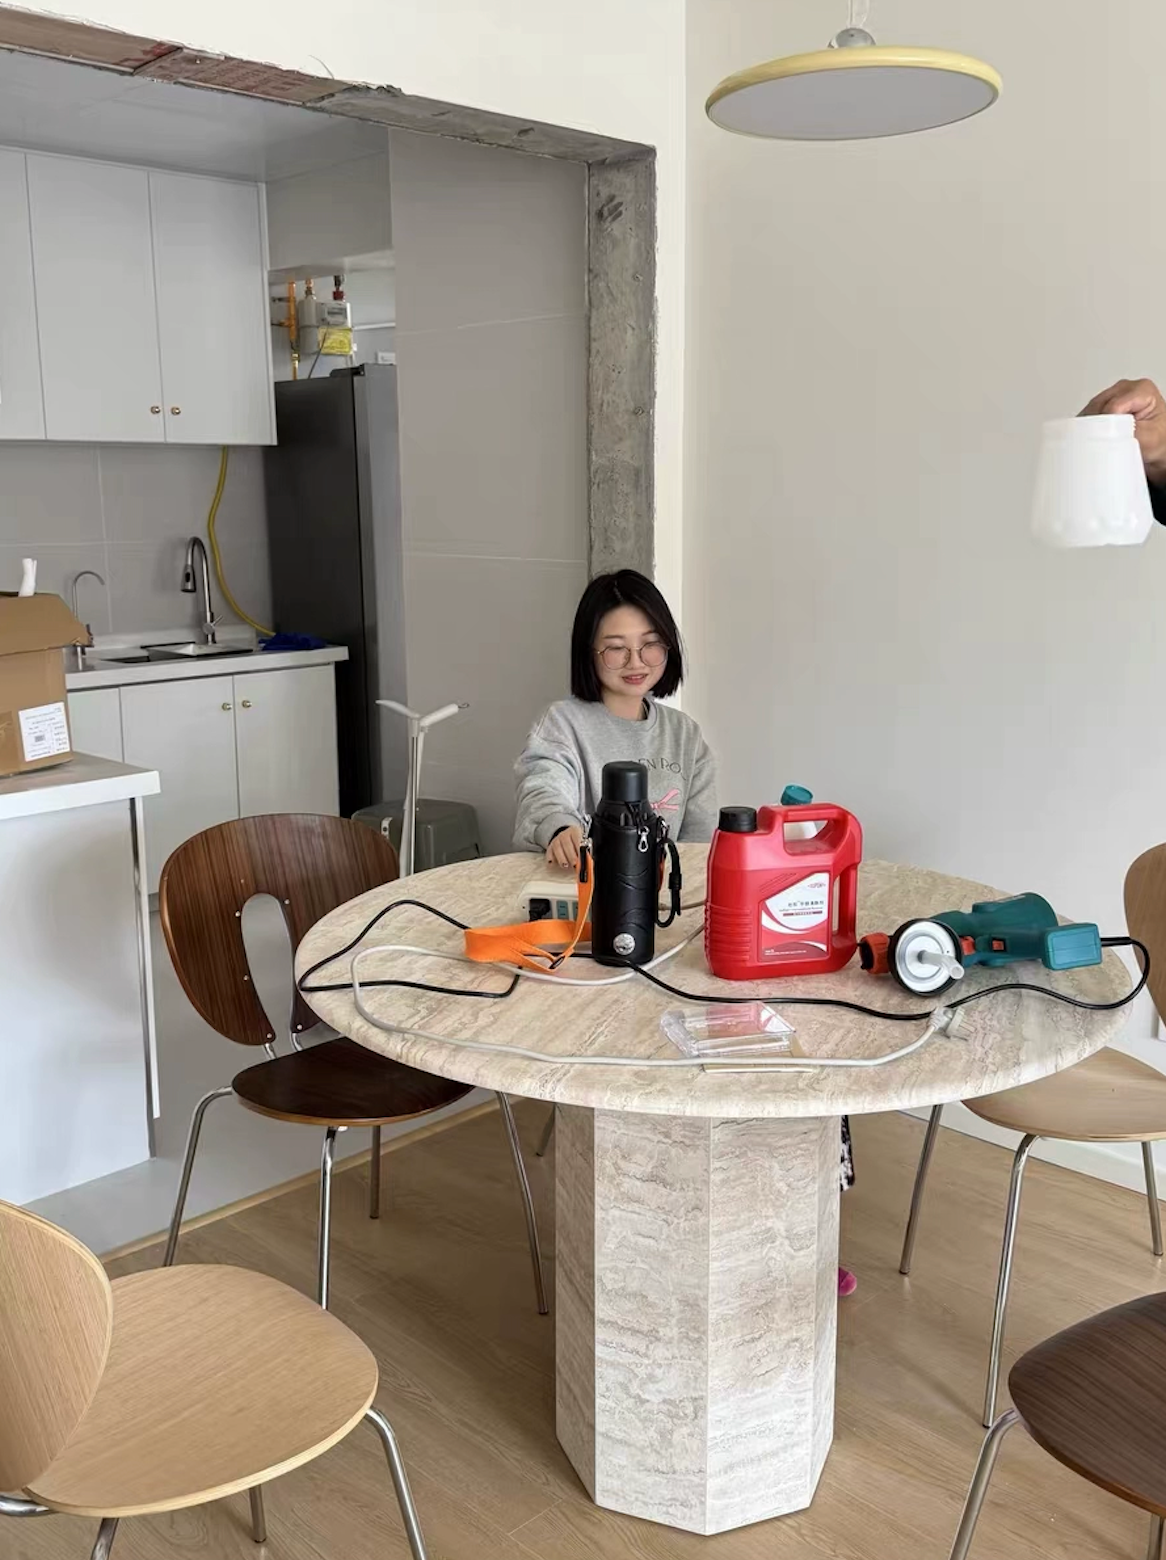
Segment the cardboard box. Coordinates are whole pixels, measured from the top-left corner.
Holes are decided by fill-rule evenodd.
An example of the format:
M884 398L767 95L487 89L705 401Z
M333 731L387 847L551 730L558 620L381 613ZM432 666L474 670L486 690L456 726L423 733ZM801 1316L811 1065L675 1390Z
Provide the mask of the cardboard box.
M64 657L62 652L65 646L90 644L89 634L58 595L38 594L24 598L0 592L0 776L20 774L60 764L72 756L68 722Z

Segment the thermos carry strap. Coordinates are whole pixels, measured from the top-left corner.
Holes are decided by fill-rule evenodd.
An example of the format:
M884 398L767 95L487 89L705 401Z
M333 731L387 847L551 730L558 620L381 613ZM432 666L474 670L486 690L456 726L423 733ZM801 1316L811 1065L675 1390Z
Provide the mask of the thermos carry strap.
M670 859L671 871L668 878L669 896L669 910L664 920L657 914L656 924L658 928L666 928L672 924L681 911L681 894L682 880L680 859L677 843L664 831L659 842L660 866L660 887L664 887L665 862Z
M465 956L476 962L512 964L542 972L558 970L573 953L585 934L592 899L594 874L589 842L583 841L580 847L578 883L578 910L575 922L555 919L467 929L464 934Z

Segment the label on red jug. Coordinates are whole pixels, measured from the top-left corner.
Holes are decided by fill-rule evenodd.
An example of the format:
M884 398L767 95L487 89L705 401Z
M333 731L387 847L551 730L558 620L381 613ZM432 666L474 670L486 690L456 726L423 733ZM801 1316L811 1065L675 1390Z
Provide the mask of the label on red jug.
M810 875L766 900L761 904L761 927L760 946L763 957L776 958L802 954L809 950L828 952L831 905L831 874L823 870ZM823 929L819 939L808 939L803 935L819 927Z

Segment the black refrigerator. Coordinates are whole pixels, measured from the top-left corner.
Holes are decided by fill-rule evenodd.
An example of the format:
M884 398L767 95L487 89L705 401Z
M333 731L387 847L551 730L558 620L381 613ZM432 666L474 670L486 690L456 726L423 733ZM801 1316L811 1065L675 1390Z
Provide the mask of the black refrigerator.
M348 660L337 666L337 724L341 813L347 817L361 807L404 795L407 758L405 722L377 708L377 698L405 699L405 649L397 378L396 366L366 365L315 378L276 383L277 445L265 451L265 483L275 626L281 632L313 635L348 649Z

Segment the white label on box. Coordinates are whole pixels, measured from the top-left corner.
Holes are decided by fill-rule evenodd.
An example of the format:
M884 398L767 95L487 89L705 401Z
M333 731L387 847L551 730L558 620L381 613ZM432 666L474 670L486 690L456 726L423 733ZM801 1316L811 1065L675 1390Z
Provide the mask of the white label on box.
M19 714L24 760L28 763L49 757L70 753L70 743L65 704L61 702L20 710Z

